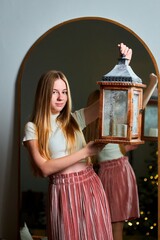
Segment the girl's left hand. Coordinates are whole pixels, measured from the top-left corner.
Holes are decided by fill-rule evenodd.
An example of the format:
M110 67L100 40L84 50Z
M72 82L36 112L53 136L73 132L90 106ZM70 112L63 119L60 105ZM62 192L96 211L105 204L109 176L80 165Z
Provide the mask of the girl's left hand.
M132 56L132 49L126 46L125 44L121 43L119 44L118 45L120 53L121 54L125 55L125 56L128 60L128 65L130 63Z

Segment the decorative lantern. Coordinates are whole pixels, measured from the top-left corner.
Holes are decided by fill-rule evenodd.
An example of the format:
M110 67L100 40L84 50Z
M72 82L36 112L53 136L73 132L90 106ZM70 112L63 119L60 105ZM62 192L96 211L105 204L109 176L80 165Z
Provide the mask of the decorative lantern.
M94 141L101 143L113 143L136 144L141 144L145 142L141 140L142 111L143 89L146 85L142 84L142 80L136 75L128 64L128 58L127 60L123 54L117 64L109 73L103 76L102 81L97 82L100 86L100 102L99 125L99 138Z

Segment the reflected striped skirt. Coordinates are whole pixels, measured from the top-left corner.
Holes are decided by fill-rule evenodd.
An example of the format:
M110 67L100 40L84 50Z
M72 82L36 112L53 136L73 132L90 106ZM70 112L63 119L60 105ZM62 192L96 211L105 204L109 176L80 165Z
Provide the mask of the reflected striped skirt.
M108 201L110 209L111 217L111 221L114 222L124 221L127 220L137 218L140 216L139 211L139 202L137 186L136 179L134 172L128 160L128 157L124 156L124 157L114 160L102 162L100 164L99 172L98 174L100 178L107 196Z
M50 176L49 191L49 201L48 224L48 239L51 240L112 240L112 233L110 215L108 204L105 193L99 178L90 165L84 170L77 173L63 174L58 174Z

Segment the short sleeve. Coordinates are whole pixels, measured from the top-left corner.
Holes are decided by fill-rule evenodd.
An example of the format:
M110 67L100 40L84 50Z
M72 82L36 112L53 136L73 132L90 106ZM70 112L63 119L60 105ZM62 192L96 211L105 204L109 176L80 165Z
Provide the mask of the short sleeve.
M73 117L75 118L78 123L81 130L83 130L86 126L84 112L84 108L83 108L79 110L78 110L73 113Z
M24 132L24 136L23 141L24 142L29 140L38 139L36 131L36 127L34 123L30 122L28 122L25 126Z

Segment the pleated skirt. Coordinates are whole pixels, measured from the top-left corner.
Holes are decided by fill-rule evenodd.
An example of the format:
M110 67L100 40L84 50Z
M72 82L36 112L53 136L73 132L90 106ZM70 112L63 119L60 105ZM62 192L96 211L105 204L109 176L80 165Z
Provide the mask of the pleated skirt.
M109 161L101 162L98 174L100 178L106 194L108 201L110 209L111 219L112 222L116 222L123 221L131 219L139 218L140 217L139 208L139 203L138 192L135 174L128 160L127 156L114 160Z
M113 240L112 233L111 222L109 208L107 199L101 182L98 176L94 171L91 165L84 170L77 173L63 174L58 174L50 176L49 191L49 201L48 224L48 239L51 240Z

